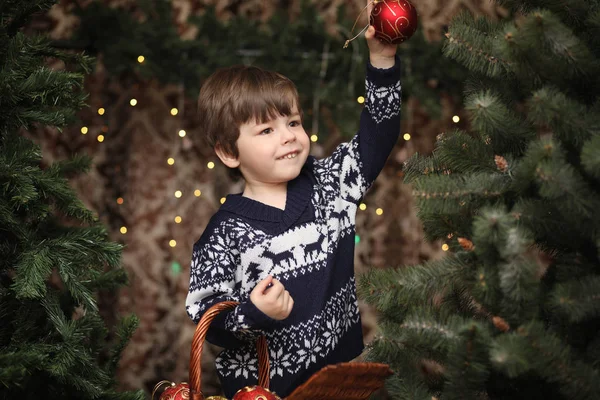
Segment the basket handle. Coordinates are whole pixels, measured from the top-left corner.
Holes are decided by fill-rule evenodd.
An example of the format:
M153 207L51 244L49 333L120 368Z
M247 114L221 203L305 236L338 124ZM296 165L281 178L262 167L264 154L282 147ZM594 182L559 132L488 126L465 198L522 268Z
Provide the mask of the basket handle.
M201 355L208 329L215 317L220 313L234 308L240 303L233 301L226 301L215 304L205 312L197 326L193 337L190 361L189 372L190 390L191 400L204 400L204 396L201 391ZM269 385L269 371L270 369L267 343L265 336L261 335L257 340L257 346L259 366L258 371L258 385L268 389Z

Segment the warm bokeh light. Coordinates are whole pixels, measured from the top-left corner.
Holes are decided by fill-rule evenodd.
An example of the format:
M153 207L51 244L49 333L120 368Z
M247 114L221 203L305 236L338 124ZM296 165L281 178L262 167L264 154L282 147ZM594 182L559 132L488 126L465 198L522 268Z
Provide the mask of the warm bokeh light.
M182 222L182 217L180 216L176 216L174 220L175 222L179 224L180 223Z
M376 214L378 215L382 215L383 213L383 209L381 208L377 208L376 210Z
M137 100L134 98L133 97L130 101L130 105L132 106L136 106L137 104Z
M226 198L224 197L223 196L220 200L220 203L223 204L226 202Z
M184 137L186 136L186 131L182 129L183 130L180 130L178 134L179 134L179 136L183 138Z
M81 133L85 135L86 134L88 133L88 128L85 126L84 125L81 129Z
M137 60L139 63L143 63L145 61L145 57L143 55L139 55L141 56L138 56Z
M359 206L360 210L364 210L363 211L367 209L367 205L365 203L361 203Z
M178 114L178 109L176 108L172 108L170 111L171 115L175 116L176 115Z
M357 99L357 101L359 104L363 104L365 102L365 98L363 96L359 96Z
M460 121L460 117L456 115L452 117L452 119L454 123L458 123Z
M201 196L201 190L197 189L194 191L194 195L197 197Z
M171 248L172 247L176 247L177 243L175 240L170 240L169 244Z
M120 233L122 234L126 234L127 232L127 228L124 226L123 225L120 229Z
M105 137L103 136L105 135L98 135L97 139L99 143L100 142L103 142Z
M444 251L448 251L449 249L449 248L448 244L443 244L442 246L442 250Z
M116 202L118 203L116 204L122 205L124 203L124 199L122 197L118 197L120 198L117 198Z
M174 194L176 198L178 198L182 197L182 192L179 190L177 190Z
M409 133L405 133L403 136L403 137L405 141L409 141L411 139L411 135Z
M169 165L173 165L175 162L174 158L168 158L167 162Z
M312 134L314 135L311 135L310 140L313 142L317 142L318 140L318 136L316 134Z
M207 165L207 166L209 169L213 169L215 167L215 163L211 161L212 162L208 162Z
M103 108L99 108L97 112L98 112L99 115L104 115L105 111L105 109Z

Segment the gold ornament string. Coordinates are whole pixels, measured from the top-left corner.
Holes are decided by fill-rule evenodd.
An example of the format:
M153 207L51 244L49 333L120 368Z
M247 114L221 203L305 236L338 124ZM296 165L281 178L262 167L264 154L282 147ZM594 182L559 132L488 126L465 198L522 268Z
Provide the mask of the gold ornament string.
M351 30L350 34L351 36L362 14L366 9L373 4L375 4L382 0L372 0L367 3L367 4L361 11L358 16ZM343 47L343 48L347 48L350 42L354 40L367 30L370 24L369 20L367 24L357 35L356 34L353 38L346 40L346 41Z

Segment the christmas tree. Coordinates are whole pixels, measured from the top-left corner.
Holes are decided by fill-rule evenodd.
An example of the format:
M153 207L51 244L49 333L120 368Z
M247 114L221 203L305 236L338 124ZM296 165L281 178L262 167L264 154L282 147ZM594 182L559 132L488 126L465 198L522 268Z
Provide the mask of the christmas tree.
M0 6L0 399L143 399L143 393L118 393L115 389L114 372L121 352L138 324L135 317L124 318L116 329L110 330L101 318L95 294L100 290L114 290L126 282L126 275L119 266L121 246L108 240L105 229L77 197L67 178L90 167L90 159L81 156L48 165L43 160L40 148L27 138L27 130L42 126L61 128L67 126L85 104L85 93L81 90L85 73L89 71L91 60L85 56L56 50L44 36L24 34L27 24L34 13L46 11L53 4L54 0L2 0ZM57 71L48 67L48 60L60 61L67 67Z
M456 17L447 32L444 54L468 67L472 74L466 86L465 105L470 118L465 128L440 134L432 155L415 155L405 164L405 180L413 185L420 218L429 239L441 241L447 257L421 265L369 272L360 282L360 295L379 309L381 334L370 347L369 358L390 364L396 373L388 382L387 389L392 399L600 399L600 100L600 1L502 0L512 19L498 22L471 18L467 13Z

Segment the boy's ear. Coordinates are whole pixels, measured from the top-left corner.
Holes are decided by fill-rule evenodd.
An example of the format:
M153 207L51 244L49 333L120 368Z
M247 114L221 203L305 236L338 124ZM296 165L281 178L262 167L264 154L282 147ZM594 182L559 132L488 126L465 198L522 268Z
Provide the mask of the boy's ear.
M215 147L215 151L220 160L228 167L231 168L236 168L238 167L240 163L237 157L235 157L230 154L224 150L220 144L216 144Z

